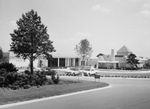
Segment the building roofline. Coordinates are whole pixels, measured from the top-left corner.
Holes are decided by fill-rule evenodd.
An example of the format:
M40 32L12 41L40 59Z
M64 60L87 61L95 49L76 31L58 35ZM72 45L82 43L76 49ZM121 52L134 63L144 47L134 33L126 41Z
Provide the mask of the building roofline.
M117 52L123 53L127 52L128 53L132 53L132 51L124 45L124 46L121 47Z

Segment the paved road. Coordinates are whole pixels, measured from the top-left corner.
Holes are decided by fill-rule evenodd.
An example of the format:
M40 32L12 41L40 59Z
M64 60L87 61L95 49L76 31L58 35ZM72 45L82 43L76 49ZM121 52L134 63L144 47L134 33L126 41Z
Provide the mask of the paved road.
M150 79L143 80L141 79L110 79L102 78L101 81L105 82L110 83L112 87L107 89L90 92L64 97L48 100L46 100L38 102L30 103L22 105L19 105L7 108L8 109L150 109ZM89 80L93 80L95 79L85 78L84 79Z

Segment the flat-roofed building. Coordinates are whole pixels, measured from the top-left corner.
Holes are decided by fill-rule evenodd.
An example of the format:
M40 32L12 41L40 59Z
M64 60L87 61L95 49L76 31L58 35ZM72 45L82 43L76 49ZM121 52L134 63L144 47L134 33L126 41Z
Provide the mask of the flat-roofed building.
M75 55L64 55L57 53L52 53L53 59L52 60L48 60L48 66L51 67L64 67L77 66L81 66L81 58L79 56Z
M9 62L9 52L3 52L3 55L1 59L0 60L0 65L2 63Z
M75 55L70 56L68 55L64 55L57 53L52 53L52 57L54 58L47 60L48 59L41 57L43 56L40 56L36 59L35 60L33 64L34 68L47 67L68 67L77 66L81 66L81 58ZM25 60L21 58L16 57L14 53L10 52L9 61L9 62L14 64L17 68L21 69L25 69L28 68L30 63L28 59Z

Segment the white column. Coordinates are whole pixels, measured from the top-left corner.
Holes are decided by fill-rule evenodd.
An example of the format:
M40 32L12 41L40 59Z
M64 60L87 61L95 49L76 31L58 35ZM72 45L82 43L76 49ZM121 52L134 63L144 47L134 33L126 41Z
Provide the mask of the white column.
M58 59L58 68L59 66L59 57Z
M113 68L116 69L116 63L113 63Z
M111 61L115 61L114 53L114 49L112 49L111 52Z
M69 59L65 58L65 67L69 66L68 65L68 60Z
M66 57L65 60L65 68L67 66L66 63Z
M97 64L96 68L98 69L99 65L98 61Z
M69 60L70 59L66 58L66 67L70 66L69 65Z
M73 66L75 66L75 58L73 58Z
M70 66L69 63L69 58L67 58L67 66L69 67Z
M79 57L79 66L81 66L81 59Z

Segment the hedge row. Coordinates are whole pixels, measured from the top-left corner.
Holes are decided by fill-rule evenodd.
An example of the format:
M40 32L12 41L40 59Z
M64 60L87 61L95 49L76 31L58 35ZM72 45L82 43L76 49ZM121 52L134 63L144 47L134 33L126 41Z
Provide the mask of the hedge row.
M21 73L18 73L17 70L13 64L9 63L4 63L0 65L0 87L5 88L10 88L15 90L20 88L24 88L25 89L29 88L33 86L38 86L36 87L42 86L47 84L51 84L53 83L58 84L59 82L59 77L56 72L52 70L46 71L37 71L32 74L31 73L31 72L27 70ZM50 75L51 76L51 80L47 79L46 76L46 75Z

